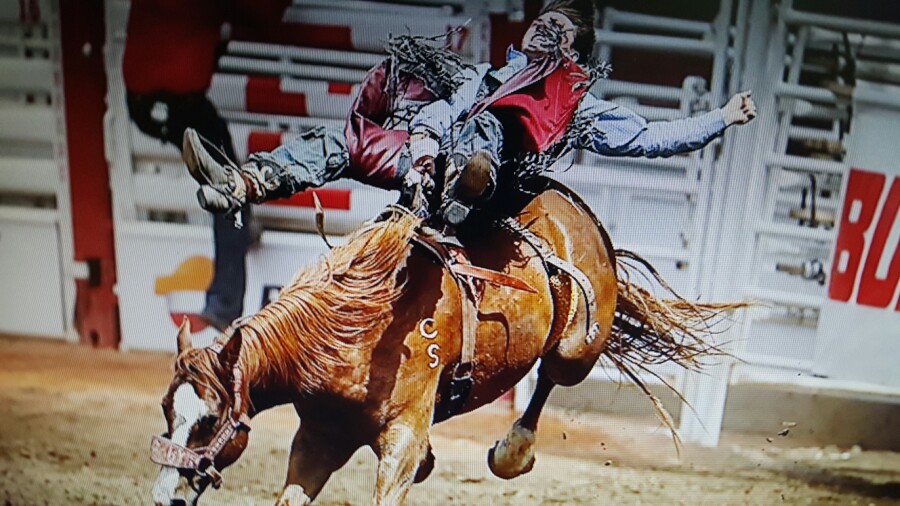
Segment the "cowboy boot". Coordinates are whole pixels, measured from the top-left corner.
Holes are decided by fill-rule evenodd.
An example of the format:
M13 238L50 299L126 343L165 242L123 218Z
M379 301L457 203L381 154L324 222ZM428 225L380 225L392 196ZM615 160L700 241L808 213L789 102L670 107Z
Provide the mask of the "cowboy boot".
M450 157L446 173L445 191L441 206L441 215L445 223L452 226L456 226L462 223L468 216L474 206L489 199L496 185L496 165L488 151L476 151L468 161L462 155L456 154Z
M197 193L198 202L207 211L219 213L233 213L249 203L259 203L276 198L290 196L292 192L283 175L284 168L269 160L253 160L238 168L232 164L221 163L209 152L199 134L194 129L186 129L183 141L183 158L192 177L201 185Z

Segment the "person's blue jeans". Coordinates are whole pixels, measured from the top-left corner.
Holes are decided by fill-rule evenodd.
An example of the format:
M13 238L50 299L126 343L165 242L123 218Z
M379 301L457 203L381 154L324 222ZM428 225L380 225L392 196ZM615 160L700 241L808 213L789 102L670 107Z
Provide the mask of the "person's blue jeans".
M302 133L298 138L284 144L270 152L259 152L251 154L249 158L251 162L259 162L277 169L280 183L277 197L286 197L310 188L318 187L343 177L349 165L349 155L343 131L329 127L321 126Z
M226 123L204 93L176 94L161 92L145 95L128 92L127 102L130 115L140 130L149 135L175 145L180 150L185 129L189 127L195 128L199 134L221 149L233 161L235 157L232 140ZM242 216L245 226L237 229L231 216L213 215L214 256L214 276L206 294L206 303L202 315L215 327L223 329L242 315L244 294L246 286L246 271L245 258L251 241L249 224L250 218L249 205L242 210ZM151 114L156 107L157 113Z

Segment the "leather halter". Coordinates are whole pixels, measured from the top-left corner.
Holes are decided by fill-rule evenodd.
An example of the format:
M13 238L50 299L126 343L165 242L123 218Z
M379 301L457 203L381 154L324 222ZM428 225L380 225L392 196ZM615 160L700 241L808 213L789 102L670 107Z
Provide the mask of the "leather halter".
M191 449L177 444L170 439L160 436L153 437L151 441L150 455L151 461L161 466L194 471L200 478L208 478L214 488L219 488L223 481L220 471L215 468L215 460L227 444L231 442L241 430L250 432L249 419L246 413L242 412L242 398L243 374L237 363L232 370L232 391L234 399L233 405L228 417L221 425L208 446L195 449ZM217 355L222 349L222 344L215 343L207 348Z

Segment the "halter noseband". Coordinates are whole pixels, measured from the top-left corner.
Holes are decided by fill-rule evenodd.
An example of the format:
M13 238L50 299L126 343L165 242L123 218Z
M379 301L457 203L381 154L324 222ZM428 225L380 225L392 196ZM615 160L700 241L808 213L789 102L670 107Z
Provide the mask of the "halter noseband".
M192 449L179 445L166 437L154 436L151 441L150 456L151 461L162 466L193 471L200 477L209 479L213 487L218 489L223 481L221 474L214 466L215 459L228 443L232 441L241 430L250 432L249 417L241 411L242 403L242 397L243 373L236 363L232 370L234 403L228 419L222 424L208 446L196 449ZM222 344L214 343L208 349L217 354L222 350Z

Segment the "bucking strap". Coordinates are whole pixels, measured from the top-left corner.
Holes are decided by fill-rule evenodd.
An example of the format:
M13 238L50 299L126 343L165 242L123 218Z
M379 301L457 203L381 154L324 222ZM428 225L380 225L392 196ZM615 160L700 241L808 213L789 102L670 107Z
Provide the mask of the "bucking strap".
M449 242L437 231L423 226L420 233L413 237L413 241L432 253L449 272L459 288L462 317L462 338L460 362L454 370L454 377L461 377L471 372L475 354L475 344L477 328L477 321L476 294L471 286L462 277L463 273L458 272L457 266L463 266L470 265L464 255L454 255L449 248L463 248L458 242Z
M462 337L460 359L453 370L448 388L442 395L440 405L435 407L434 419L435 423L445 420L460 412L468 399L473 383L471 374L474 368L475 348L477 329L477 294L473 285L467 282L454 266L471 265L462 252L462 245L453 238L447 238L435 230L423 226L419 233L411 240L433 254L447 270L459 288L462 323ZM455 255L452 248L457 250Z

